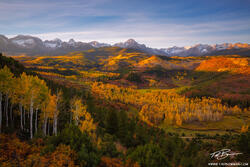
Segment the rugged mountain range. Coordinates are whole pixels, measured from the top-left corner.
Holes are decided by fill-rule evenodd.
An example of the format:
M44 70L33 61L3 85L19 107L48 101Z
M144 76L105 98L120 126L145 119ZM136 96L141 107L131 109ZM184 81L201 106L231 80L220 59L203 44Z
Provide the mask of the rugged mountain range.
M209 45L207 44L198 44L193 46L185 47L173 47L165 49L160 49L163 51L169 56L179 56L183 57L188 56L200 56L219 55L236 54L249 55L250 49L250 44L237 43L233 44L229 43L224 43L222 44Z
M76 42L72 39L67 42L64 42L59 39L49 40L42 41L42 40L36 37L30 36L19 35L13 38L8 38L2 35L0 35L0 50L8 54L19 54L24 53L30 55L47 55L45 54L52 55L56 55L65 54L69 52L76 51L81 51L90 49L94 48L90 43Z
M226 53L237 54L241 53L248 54L250 51L250 44L235 43L235 44L228 43L211 45L203 44L199 44L189 47L178 47L174 46L174 47L158 49L154 48L150 48L143 44L139 44L139 43L132 39L112 45L104 43L100 43L96 41L88 42L89 43L83 42L77 42L73 39L71 39L67 42L63 41L59 39L49 40L42 41L42 40L36 37L25 35L19 35L12 38L8 38L3 35L0 35L0 51L9 54L20 54L22 53L30 55L58 55L65 54L69 52L78 51L82 51L91 49L95 48L106 47L114 46L124 48L130 48L142 51L146 53L153 54L168 56L197 56L222 54Z

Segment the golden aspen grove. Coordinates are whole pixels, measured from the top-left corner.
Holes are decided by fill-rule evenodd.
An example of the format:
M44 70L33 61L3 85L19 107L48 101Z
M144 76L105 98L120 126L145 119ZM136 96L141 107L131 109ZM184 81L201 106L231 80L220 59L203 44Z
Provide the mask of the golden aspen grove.
M106 99L106 100L114 103L119 102L126 104L130 104L138 107L139 111L139 115L143 121L145 121L150 124L155 125L159 124L163 122L180 125L184 122L201 121L218 121L222 119L224 115L237 114L248 110L247 109L243 110L236 105L232 108L222 104L220 99L214 98L209 98L203 97L202 99L198 98L192 99L181 96L173 92L166 90L155 90L143 92L129 88L121 88L115 85L98 83L99 82L92 83L92 92L100 98Z

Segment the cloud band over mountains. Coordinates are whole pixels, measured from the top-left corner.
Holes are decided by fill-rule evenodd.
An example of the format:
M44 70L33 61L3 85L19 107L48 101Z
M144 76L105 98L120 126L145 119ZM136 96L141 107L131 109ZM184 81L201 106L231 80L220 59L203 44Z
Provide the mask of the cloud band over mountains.
M133 1L111 0L97 0L89 1L75 0L71 1L61 0L50 1L46 0L30 1L32 0L20 1L15 0L11 1L4 0L0 2L0 25L1 33L11 37L18 34L28 34L37 36L43 39L53 39L56 37L66 40L73 38L77 40L84 41L97 40L101 42L109 42L114 43L125 40L129 38L135 38L138 42L143 43L151 47L155 47L160 48L164 47L193 45L197 43L208 43L208 44L229 42L233 43L237 42L250 43L250 13L247 8L250 4L248 0L236 1L228 0L203 2L195 0L191 1L181 1L175 2L166 0L162 1L157 0L153 2L147 0L143 1L137 0Z

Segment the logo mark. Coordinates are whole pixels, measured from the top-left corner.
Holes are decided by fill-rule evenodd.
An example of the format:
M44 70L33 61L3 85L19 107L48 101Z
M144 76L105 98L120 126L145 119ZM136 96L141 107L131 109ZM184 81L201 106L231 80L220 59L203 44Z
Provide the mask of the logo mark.
M211 156L211 158L216 158L214 159L221 160L227 158L229 156L234 156L242 154L243 153L239 153L231 152L231 149L224 149L220 150L210 154Z

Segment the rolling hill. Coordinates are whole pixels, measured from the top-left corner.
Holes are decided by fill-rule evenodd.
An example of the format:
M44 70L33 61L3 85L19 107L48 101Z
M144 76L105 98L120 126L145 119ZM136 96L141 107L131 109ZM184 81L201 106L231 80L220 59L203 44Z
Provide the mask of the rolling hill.
M250 84L249 71L249 58L235 55L198 57L170 57L147 54L135 49L129 49L117 47L102 47L80 52L73 52L59 56L14 56L15 59L21 62L28 68L45 76L50 76L78 80L82 82L91 81L103 81L122 86L136 86L139 88L174 88L183 94L189 97L200 97L205 96L218 97L231 104L240 104L243 106L249 106L250 97L249 96Z

